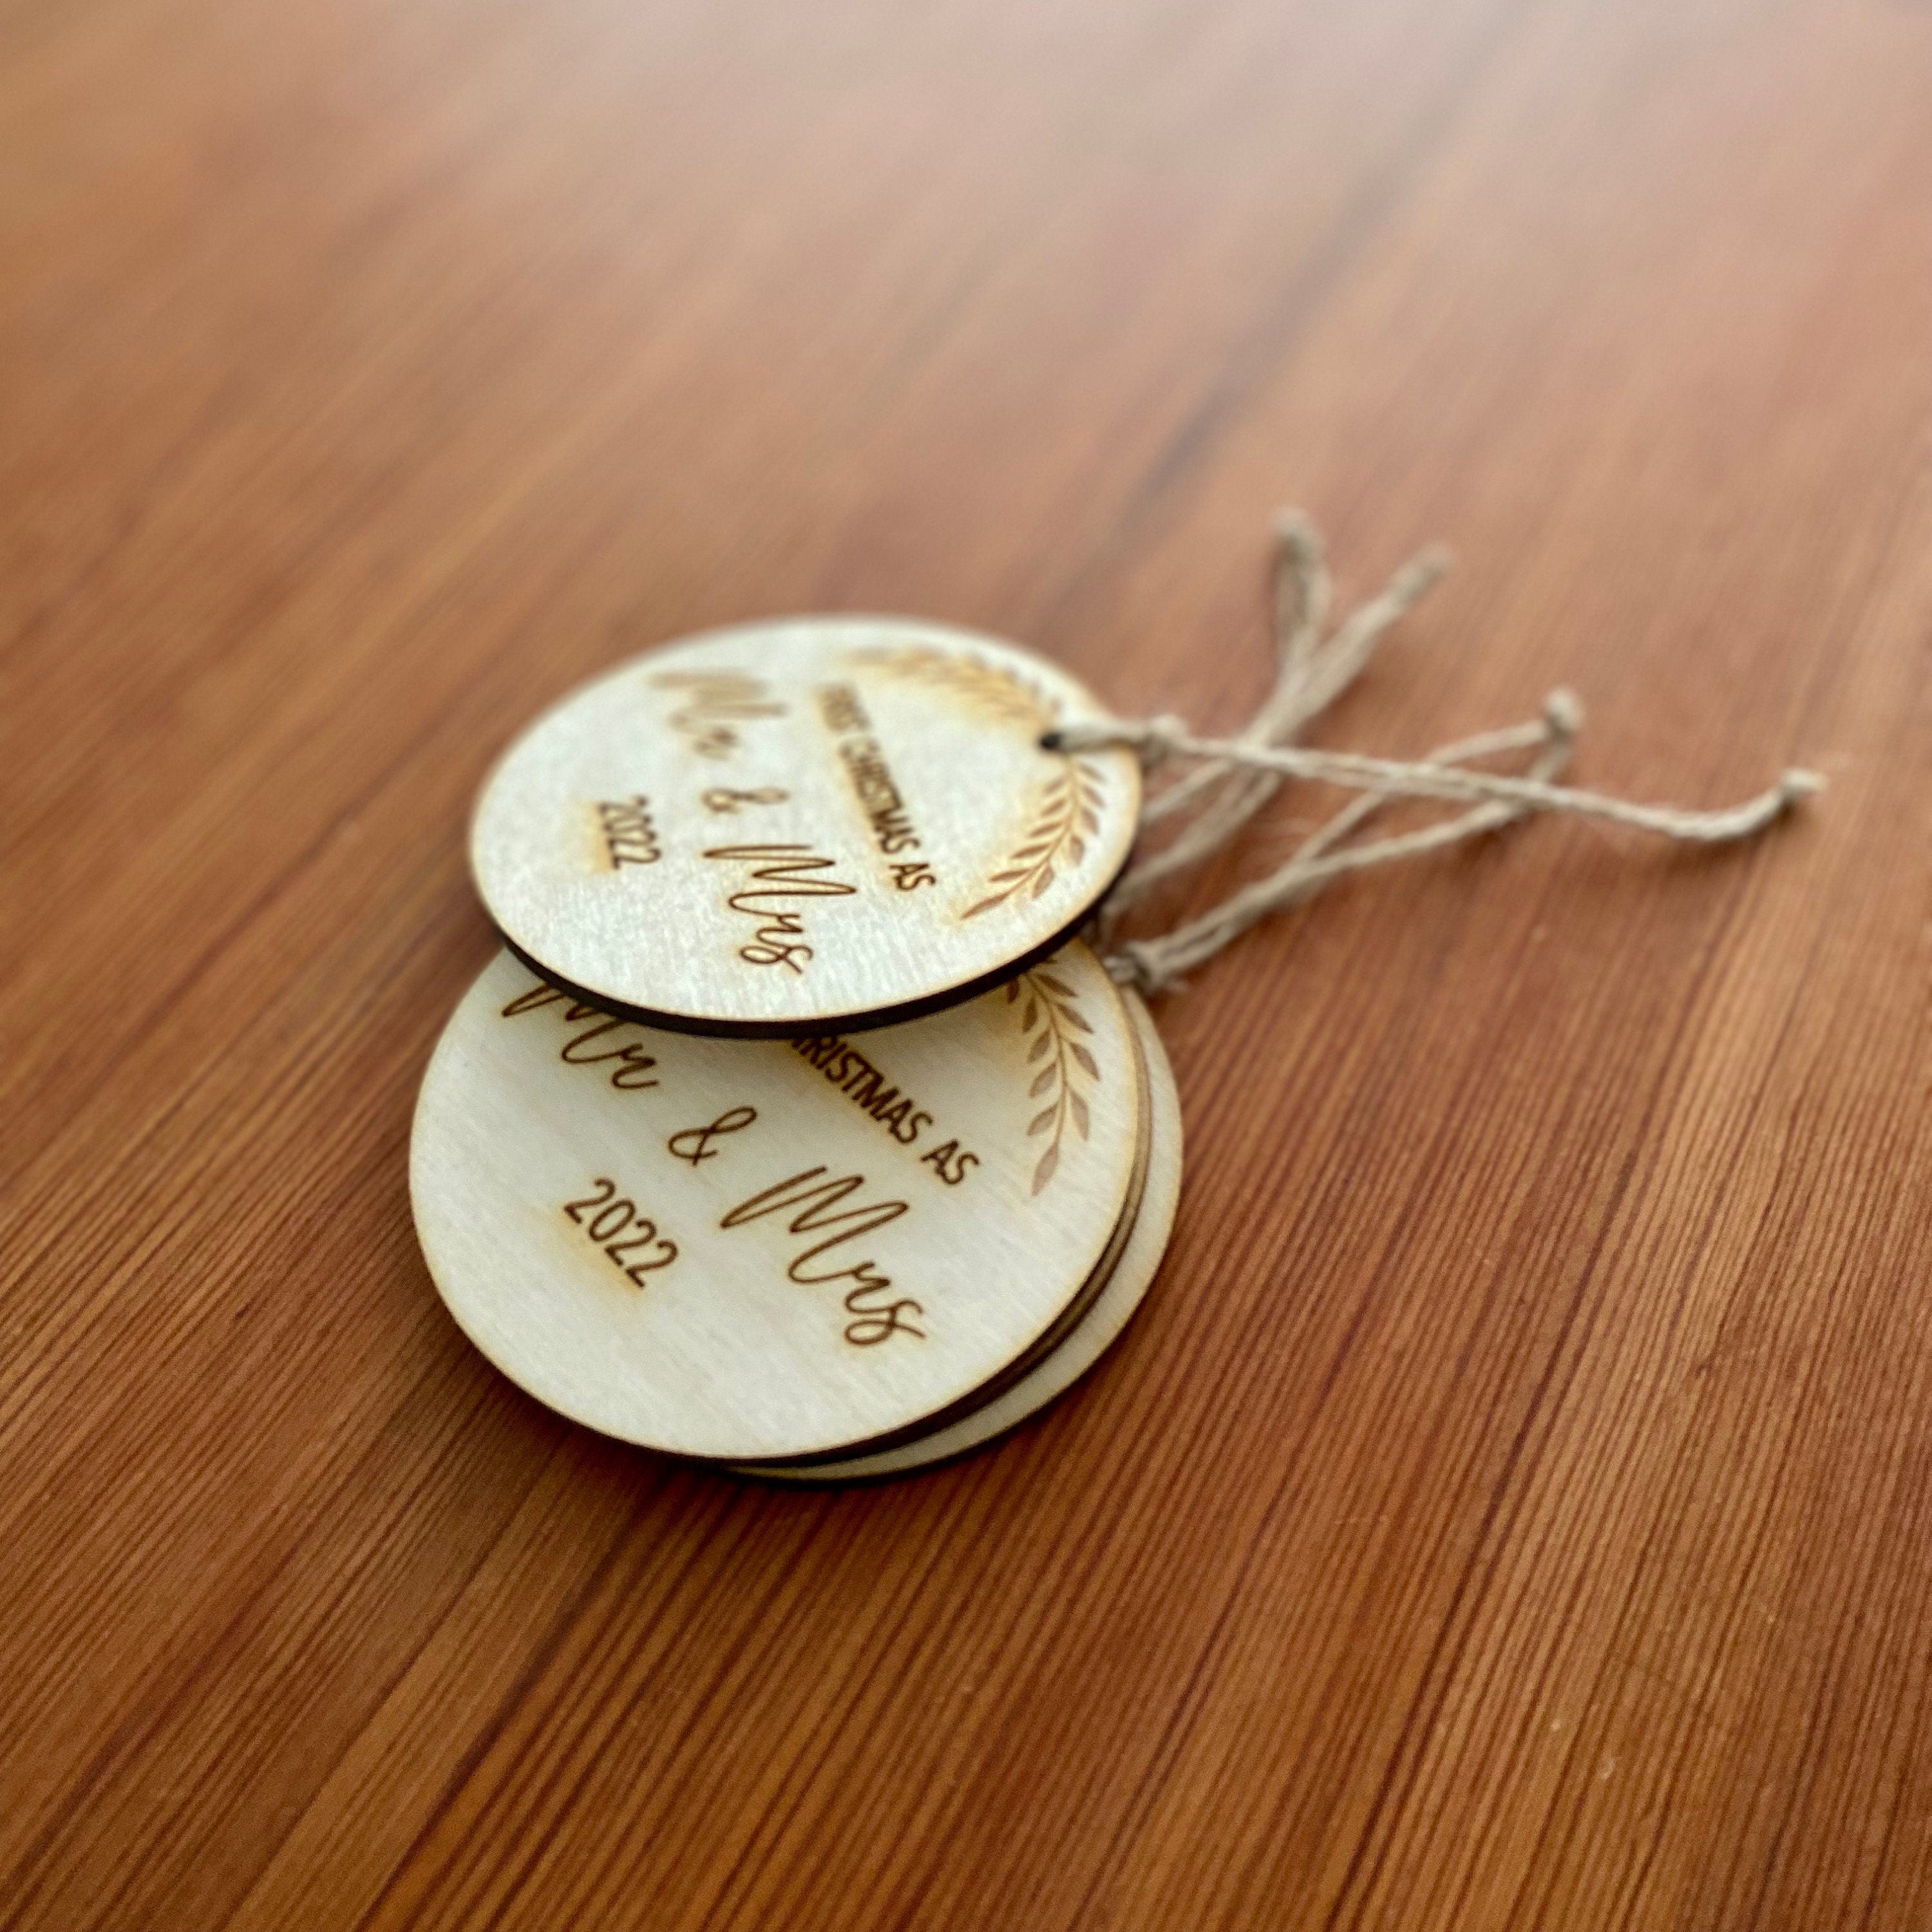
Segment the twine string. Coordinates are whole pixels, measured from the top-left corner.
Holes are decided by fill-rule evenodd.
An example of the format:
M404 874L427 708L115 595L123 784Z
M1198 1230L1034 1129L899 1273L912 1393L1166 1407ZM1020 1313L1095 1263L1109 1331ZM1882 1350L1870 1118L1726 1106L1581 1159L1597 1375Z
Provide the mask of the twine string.
M1332 601L1332 586L1319 531L1302 512L1290 510L1278 517L1275 530L1274 599L1277 667L1276 682L1237 740L1241 751L1289 744L1336 700L1364 670L1388 631L1447 571L1447 553L1431 548L1402 567L1378 596L1354 612L1324 644L1321 636ZM1108 902L1116 912L1124 911L1162 881L1220 849L1278 790L1282 775L1244 764L1238 752L1203 764L1150 801L1143 812L1143 825L1154 825L1206 800L1209 801L1165 849L1134 866L1115 887Z
M1432 548L1402 566L1382 592L1322 638L1332 596L1324 547L1312 523L1294 511L1277 520L1274 594L1276 678L1248 724L1231 738L1201 737L1178 718L1071 724L1046 736L1048 747L1069 752L1122 747L1135 750L1150 770L1172 758L1192 760L1193 767L1143 808L1143 828L1193 811L1165 848L1132 866L1111 894L1103 920L1108 938L1124 910L1160 883L1221 850L1287 779L1318 780L1360 793L1302 843L1282 866L1165 935L1109 944L1106 963L1115 977L1150 994L1167 990L1263 919L1308 898L1344 874L1445 849L1540 812L1588 816L1684 842L1716 844L1754 836L1823 784L1816 773L1790 769L1767 790L1737 806L1712 812L1640 804L1557 783L1572 754L1583 714L1568 691L1552 692L1539 720L1449 743L1412 762L1307 748L1293 741L1358 679L1393 626L1444 574L1447 557ZM1355 837L1388 803L1403 798L1458 804L1465 809L1416 831L1366 841ZM1483 768L1486 760L1528 751L1534 754L1525 773L1514 776Z

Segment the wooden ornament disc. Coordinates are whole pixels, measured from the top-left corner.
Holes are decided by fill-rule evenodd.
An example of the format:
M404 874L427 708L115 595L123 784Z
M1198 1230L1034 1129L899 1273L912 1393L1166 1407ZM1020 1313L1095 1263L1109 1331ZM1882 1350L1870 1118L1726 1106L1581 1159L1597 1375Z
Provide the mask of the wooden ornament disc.
M1018 1426L1060 1396L1097 1362L1121 1334L1142 1303L1165 1256L1180 1196L1183 1166L1182 1123L1175 1080L1156 1030L1137 995L1124 995L1134 1020L1149 1078L1148 1170L1139 1206L1118 1261L1096 1298L1061 1342L1004 1392L950 1424L886 1450L801 1467L741 1465L741 1474L793 1483L854 1481L910 1473L967 1454Z
M411 1193L418 1234L431 1274L457 1322L492 1362L540 1401L602 1432L672 1454L735 1462L773 1462L882 1446L999 1388L1054 1342L1111 1273L1146 1169L1142 1058L1124 1000L1088 948L1076 941L1007 988L853 1044L836 1037L752 1042L663 1033L574 1004L505 954L488 968L451 1018L424 1078L411 1142Z
M676 1030L764 1037L894 1023L968 998L1057 949L1112 884L1132 845L1141 799L1138 761L1125 751L1068 754L1042 749L1040 736L1057 724L1106 715L1083 686L1052 664L1007 643L944 626L892 618L812 618L751 625L706 634L647 654L572 693L536 721L508 751L482 788L471 827L471 867L484 904L511 947L548 980L608 1010Z

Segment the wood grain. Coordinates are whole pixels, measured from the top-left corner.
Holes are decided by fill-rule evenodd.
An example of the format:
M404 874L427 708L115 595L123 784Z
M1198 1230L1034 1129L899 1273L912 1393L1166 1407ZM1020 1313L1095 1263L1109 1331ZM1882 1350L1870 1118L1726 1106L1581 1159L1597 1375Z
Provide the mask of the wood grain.
M1931 12L1910 0L1360 0L737 8L572 0L5 0L0 28L0 598L7 1288L0 1300L0 1923L29 1928L1504 1927L1922 1928L1932 1916L1930 864ZM442 1312L410 1233L404 1159L412 1095L436 1030L493 944L464 877L464 817L490 754L550 695L658 638L786 610L908 610L1031 643L1120 705L1228 722L1262 687L1264 520L1283 500L1318 514L1355 590L1438 536L1463 563L1335 721L1331 741L1401 753L1526 713L1558 681L1592 706L1579 777L1688 804L1726 802L1793 762L1831 776L1820 806L1748 853L1690 859L1588 828L1538 824L1459 859L1341 890L1222 958L1159 1013L1184 1100L1190 1168L1168 1268L1118 1351L1074 1397L992 1452L907 1484L806 1495L670 1468L554 1419L477 1358ZM1286 850L1293 805L1196 895Z

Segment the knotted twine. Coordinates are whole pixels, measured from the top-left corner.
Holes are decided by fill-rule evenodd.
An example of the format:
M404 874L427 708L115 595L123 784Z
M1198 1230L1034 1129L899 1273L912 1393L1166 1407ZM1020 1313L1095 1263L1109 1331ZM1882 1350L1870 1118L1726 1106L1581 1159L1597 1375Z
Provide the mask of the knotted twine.
M1551 692L1538 720L1444 744L1414 762L1304 748L1294 741L1356 681L1393 626L1439 580L1448 566L1445 552L1432 546L1398 570L1384 590L1325 635L1333 588L1321 536L1303 512L1288 510L1276 518L1273 581L1277 676L1250 722L1232 738L1203 737L1177 717L1072 724L1046 735L1046 746L1070 752L1124 746L1136 752L1149 770L1173 758L1193 760L1193 769L1149 799L1141 813L1142 830L1180 817L1183 826L1163 848L1133 865L1112 890L1102 915L1106 964L1114 978L1150 994L1178 988L1185 976L1263 919L1310 898L1344 874L1444 849L1540 812L1594 817L1689 844L1721 844L1753 837L1824 782L1816 772L1787 769L1770 789L1734 807L1712 812L1642 805L1558 784L1583 722L1581 703L1566 689ZM1171 932L1153 938L1113 941L1111 933L1124 913L1161 882L1221 850L1288 778L1321 781L1361 794L1303 842L1282 866ZM1415 831L1365 841L1356 836L1386 805L1404 798L1461 804L1468 808ZM1520 776L1483 770L1485 761L1527 751L1534 755Z

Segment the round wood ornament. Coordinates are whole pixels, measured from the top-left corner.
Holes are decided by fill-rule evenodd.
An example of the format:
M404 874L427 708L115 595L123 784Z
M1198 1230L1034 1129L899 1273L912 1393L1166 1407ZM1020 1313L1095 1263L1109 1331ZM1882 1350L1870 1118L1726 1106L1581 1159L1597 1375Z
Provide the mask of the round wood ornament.
M1056 1400L1090 1370L1119 1336L1142 1303L1164 1258L1178 1207L1183 1171L1182 1120L1174 1076L1157 1031L1138 995L1126 994L1148 1074L1149 1160L1144 1189L1118 1260L1097 1295L1063 1341L1005 1390L948 1424L891 1448L862 1456L800 1466L740 1465L744 1474L794 1483L863 1480L911 1473L966 1455L1015 1428Z
M763 1463L879 1450L998 1396L1062 1340L1106 1284L1131 1234L1148 1166L1146 1070L1124 996L1078 941L1005 986L945 1012L864 1036L746 1042L656 1031L571 999L502 954L485 970L450 1020L424 1077L411 1142L411 1196L430 1274L455 1318L485 1355L538 1400L607 1434L682 1456Z
M1040 741L1055 727L1107 716L1085 688L1054 666L1003 640L908 619L817 617L754 624L706 634L646 654L572 693L531 725L503 756L481 791L471 828L471 868L486 909L512 950L551 982L610 1011L677 1030L766 1037L894 1023L963 1000L1058 950L1118 877L1133 841L1142 795L1138 762L1127 751L1050 752Z

